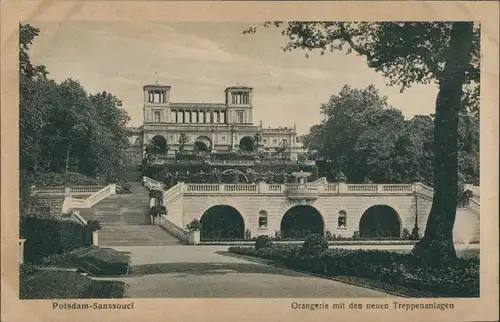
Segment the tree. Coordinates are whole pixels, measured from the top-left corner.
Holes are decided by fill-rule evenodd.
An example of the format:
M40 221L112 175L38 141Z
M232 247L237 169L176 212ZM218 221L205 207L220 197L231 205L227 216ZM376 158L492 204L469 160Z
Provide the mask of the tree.
M290 158L290 148L288 143L286 140L282 140L279 145L280 146L276 148L276 153L282 158L280 159L286 160Z
M424 236L414 249L414 254L430 262L440 259L445 262L456 258L452 232L456 215L458 170L457 163L457 147L458 121L460 112L464 107L478 112L480 45L479 28L471 22L383 22L379 23L329 22L266 22L264 26L275 26L282 29L282 34L288 37L288 43L281 49L288 51L297 49L318 50L323 54L329 51L343 51L345 47L347 54L353 52L366 57L368 66L387 77L389 85L397 85L403 90L415 83L436 83L439 89L436 101L436 111L434 121L434 197ZM256 27L251 27L243 33L256 33Z
M364 89L354 89L346 85L341 90L339 94L331 96L329 101L321 106L321 112L324 118L321 124L314 125L304 139L304 146L318 155L321 159L328 160L325 164L330 168L325 171L330 172L333 178L340 171L346 173L350 182L361 182L368 177L379 182L392 182L398 180L393 176L392 161L394 150L395 142L404 124L404 119L401 111L391 108L387 103L387 98L380 95L377 89L372 84Z
M253 144L252 149L255 154L256 154L259 152L259 148L263 146L261 145L262 139L262 134L261 132L257 132L253 137Z
M185 133L181 133L178 140L179 144L179 150L180 152L184 151L185 144L188 142L188 137Z

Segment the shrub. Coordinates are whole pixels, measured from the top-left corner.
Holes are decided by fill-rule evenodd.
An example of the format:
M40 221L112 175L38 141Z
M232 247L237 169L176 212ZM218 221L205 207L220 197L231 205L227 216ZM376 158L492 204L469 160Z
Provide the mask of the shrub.
M252 247L248 247L232 246L234 247L229 247L228 250L230 252L238 254L251 256L255 256L255 251Z
M251 231L248 229L246 229L245 234L245 240L250 240L251 238Z
M255 244L255 249L258 250L265 248L269 248L273 247L273 243L270 237L266 235L260 235L262 236L258 236L256 241Z
M118 185L119 185L122 190L121 189L121 193L126 194L130 194L131 192L131 183L129 182L120 181Z
M359 231L355 231L353 234L352 239L355 240L360 240L361 238L360 233Z
M158 217L162 216L167 214L167 211L165 206L154 206L151 211L152 211L153 216Z
M99 221L97 220L89 220L87 223L88 229L93 232L101 229L102 228Z
M264 247L266 248L256 249L255 250L255 256L268 259L277 259L277 253L278 253L276 249L272 247Z
M201 230L202 226L199 220L195 219L193 219L186 227L186 229L190 231Z
M412 230L410 238L412 240L418 240L420 239L419 228L415 226Z
M334 240L335 236L333 235L332 234L328 229L325 234L325 238L329 241L330 241Z
M405 227L403 230L402 235L402 239L407 240L411 239L410 238L410 234L409 230Z
M163 198L163 194L162 191L153 189L149 191L149 198L157 198L155 199Z
M29 262L25 262L27 263L20 264L19 269L20 278L28 276L32 274L37 271L37 266Z
M278 258L276 258L282 260L287 261L293 261L299 258L300 248L301 250L302 245L298 244L279 244L275 246L275 247L277 251L276 254Z
M308 236L307 237L300 250L300 254L298 254L302 257L310 257L319 255L319 254L328 249L328 243L326 239L322 236L318 234L312 234Z
M39 186L43 187L48 186L77 185L100 185L104 184L104 181L96 178L91 178L79 173L67 172L69 173L39 173L34 179L33 184L38 187Z
M83 248L78 248L74 250L67 252L48 256L41 259L40 262L43 265L51 265L58 264L62 265L66 264L75 256L81 255L82 254L90 250L92 248L88 247L81 247Z

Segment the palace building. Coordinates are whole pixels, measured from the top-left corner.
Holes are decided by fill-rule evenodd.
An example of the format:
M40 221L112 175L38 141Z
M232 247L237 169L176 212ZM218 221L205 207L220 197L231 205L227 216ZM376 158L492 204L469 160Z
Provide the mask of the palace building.
M173 156L179 149L182 141L184 151L199 151L224 152L230 151L251 152L254 145L254 137L259 133L261 138L259 152L272 157L276 154L276 149L284 146L288 147L291 160L297 159L298 155L305 152L298 138L295 127L264 128L261 121L258 126L254 124L252 115L253 107L253 88L244 86L229 87L224 90L224 103L193 103L171 102L170 98L171 86L157 84L144 86L143 126L129 128L131 134L132 152L138 158L142 158L146 147L152 142L157 146L166 146L167 154Z

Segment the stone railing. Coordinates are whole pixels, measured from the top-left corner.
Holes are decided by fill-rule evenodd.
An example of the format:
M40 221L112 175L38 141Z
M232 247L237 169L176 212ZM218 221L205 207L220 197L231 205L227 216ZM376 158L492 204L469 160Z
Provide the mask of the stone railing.
M176 198L181 195L181 185L182 184L178 183L177 184L166 191L163 192L163 205L167 205L168 203L172 201Z
M35 194L41 196L46 196L44 195L51 196L86 196L91 195L99 191L106 186L83 186L61 187L43 187L35 190Z
M256 162L253 160L230 160L210 159L206 161L212 165L230 165L228 166L237 165L254 165Z
M111 184L106 186L94 193L86 199L75 198L70 194L66 194L61 211L64 213L72 209L77 208L89 208L93 206L102 200L108 197L108 196L116 194L116 184Z
M473 211L477 213L480 213L480 205L479 200L477 200L474 198L470 198L469 201L469 208Z
M116 184L110 184L92 195L86 200L87 204L87 207L91 207L96 204L100 201L111 195L117 194L116 193Z
M473 186L472 185L471 190L473 194L473 198L478 199L476 200L480 200L480 186Z
M434 195L434 189L421 183L416 183L415 186L415 191L416 193L429 199L429 198L432 199Z
M154 180L148 177L143 177L143 182L144 184L149 190L154 189L163 190L163 187L161 183Z
M179 183L181 186L180 188L182 193L195 194L201 194L224 193L235 194L239 193L248 194L278 194L294 192L296 191L323 194L411 194L418 190L417 184L357 184L333 183L313 182L302 184L293 183L281 184L268 184L262 182L255 184L201 184Z
M180 240L185 243L188 243L188 237L189 239L188 231L185 230L179 227L167 219L167 216L163 215L162 214L160 221L160 225L168 232Z
M317 192L320 190L319 189L318 185L312 184L285 184L285 192Z

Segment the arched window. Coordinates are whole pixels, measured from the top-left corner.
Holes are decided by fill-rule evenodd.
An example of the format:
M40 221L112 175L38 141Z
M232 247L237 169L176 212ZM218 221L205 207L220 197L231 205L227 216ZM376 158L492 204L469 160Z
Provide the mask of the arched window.
M258 225L259 229L263 229L267 228L268 224L268 216L266 211L264 210L263 210L259 212L258 223Z
M346 228L347 226L347 215L345 211L344 210L340 210L338 216L338 228Z

